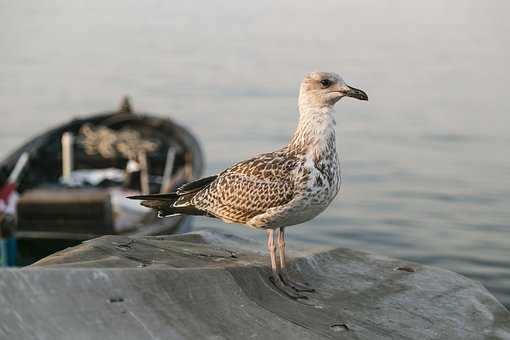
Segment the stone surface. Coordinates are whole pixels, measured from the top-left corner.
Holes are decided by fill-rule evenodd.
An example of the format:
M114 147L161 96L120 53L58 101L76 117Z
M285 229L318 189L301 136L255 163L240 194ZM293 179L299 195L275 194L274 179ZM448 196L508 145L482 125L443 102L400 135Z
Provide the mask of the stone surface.
M4 269L0 271L0 339L279 339L510 339L510 314L481 284L449 271L347 249L323 249L293 253L292 276L309 283L318 291L307 294L308 300L295 301L285 296L271 284L263 245L219 233L197 232L188 234L160 237L131 238L120 236L107 236L89 241L46 258L29 267L18 269Z

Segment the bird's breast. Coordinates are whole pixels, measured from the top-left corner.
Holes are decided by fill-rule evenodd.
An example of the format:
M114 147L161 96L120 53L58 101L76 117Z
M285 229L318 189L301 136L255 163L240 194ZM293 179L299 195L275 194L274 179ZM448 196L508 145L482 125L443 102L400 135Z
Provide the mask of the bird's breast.
M335 151L334 155L330 155L305 161L304 166L301 172L299 184L301 187L299 191L303 193L302 198L304 205L315 211L318 208L326 208L336 196L339 191L341 182L340 177L340 165Z

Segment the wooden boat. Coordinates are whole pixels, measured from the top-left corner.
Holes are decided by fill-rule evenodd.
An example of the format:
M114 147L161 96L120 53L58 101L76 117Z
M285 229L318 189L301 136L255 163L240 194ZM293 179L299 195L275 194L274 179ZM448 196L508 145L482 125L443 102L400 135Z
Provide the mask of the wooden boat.
M16 211L17 217L15 232L18 245L18 263L26 264L84 240L108 234L139 236L170 234L186 229L190 222L190 217L181 216L165 219L158 219L153 212L124 198L134 193L168 192L179 185L197 178L202 174L204 164L202 152L197 140L189 131L169 119L131 111L129 101L125 98L119 111L102 113L74 120L50 130L34 138L0 162L0 187L4 183L22 155L28 155L28 162L17 183L18 198Z

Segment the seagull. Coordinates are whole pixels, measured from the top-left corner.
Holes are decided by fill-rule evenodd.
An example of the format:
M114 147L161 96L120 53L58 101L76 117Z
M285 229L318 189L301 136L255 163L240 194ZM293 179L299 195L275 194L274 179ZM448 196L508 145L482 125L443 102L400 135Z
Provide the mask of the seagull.
M142 205L156 210L161 217L179 214L207 216L217 218L227 223L243 224L258 229L265 230L267 234L267 243L272 271L271 282L286 295L294 299L307 298L302 292L315 292L307 284L294 281L289 278L285 253L285 227L299 224L312 219L327 208L339 192L341 184L340 161L336 150L334 106L342 97L350 97L362 100L368 100L367 94L363 91L347 85L338 74L326 72L313 72L306 75L301 83L298 102L299 110L299 119L298 126L288 144L276 151L262 154L235 164L218 174L200 179L181 186L175 192L158 194L133 196L128 198L142 200ZM275 237L278 243L278 257L276 250Z

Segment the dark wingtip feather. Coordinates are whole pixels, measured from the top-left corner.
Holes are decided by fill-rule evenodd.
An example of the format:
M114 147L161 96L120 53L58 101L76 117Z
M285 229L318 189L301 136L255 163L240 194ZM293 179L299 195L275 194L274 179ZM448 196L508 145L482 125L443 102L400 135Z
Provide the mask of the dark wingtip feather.
M160 200L165 201L174 200L179 197L179 195L175 193L162 193L158 194L142 195L127 196L126 198L130 199L141 200Z
M132 196L128 196L125 198L136 200L140 200L145 199L144 196L145 195L136 195Z

